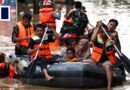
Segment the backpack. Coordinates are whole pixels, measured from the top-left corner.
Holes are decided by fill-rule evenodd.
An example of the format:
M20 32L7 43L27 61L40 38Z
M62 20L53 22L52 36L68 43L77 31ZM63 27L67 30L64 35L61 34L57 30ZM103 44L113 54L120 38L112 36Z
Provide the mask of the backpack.
M88 19L86 14L79 9L78 9L74 11L73 10L72 17L72 26L75 31L76 29L77 34L84 34L84 28L85 30L87 23L88 25Z

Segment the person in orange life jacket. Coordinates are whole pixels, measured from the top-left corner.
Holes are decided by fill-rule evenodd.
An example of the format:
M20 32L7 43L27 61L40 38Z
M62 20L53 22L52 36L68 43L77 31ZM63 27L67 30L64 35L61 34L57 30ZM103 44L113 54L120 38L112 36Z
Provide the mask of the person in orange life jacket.
M22 20L21 19L13 29L12 36L12 42L16 43L15 48L15 52L16 56L25 55L27 55L28 48L28 44L30 39L30 37L34 35L34 28L32 24L31 23L32 16L29 14L24 14Z
M97 22L97 25L92 35L91 41L94 43L92 55L92 57L91 57L94 62L98 63L102 63L103 68L105 69L108 83L107 89L109 90L113 89L111 88L112 78L112 65L116 64L117 62L117 58L115 54L115 50L113 46L113 44L115 44L114 40L110 39L112 40L108 39L108 38L102 29L101 28L102 24L99 20L99 22ZM107 30L108 30L107 25L106 27L103 23L103 27Z
M118 21L115 19L110 19L107 25L108 29L108 30L110 33L112 37L112 38L116 43L117 48L121 51L121 46L120 41L118 35L118 31L117 33L116 28L118 25ZM126 75L125 72L123 65L122 64L118 66L122 71L122 74L125 75Z
M33 60L38 49L39 51L36 61L37 60L39 63L40 61L41 68L45 77L46 80L48 81L53 79L55 77L50 76L48 73L47 69L47 65L50 59L52 59L52 56L50 51L49 42L53 42L55 40L52 36L51 38L46 32L45 38L44 36L44 40L41 47L39 47L39 45L43 36L45 29L45 25L41 24L37 24L35 28L35 36L32 37L29 44L28 54L30 54L32 58L32 60ZM55 31L54 29L53 31ZM54 34L55 36L55 33Z
M4 53L0 52L0 78L6 78L4 77L11 78L15 76L15 70L13 66L14 65L12 65L8 63L6 62L8 62L7 59L6 55Z
M61 6L57 6L59 7L55 10L57 11L54 11L51 0L50 2L46 0L44 1L43 2L43 9L42 7L39 11L39 18L42 23L44 24L48 23L47 24L55 29L56 29L56 23L55 19L56 19L60 20L61 16Z
M108 30L110 33L113 39L115 40L116 44L116 45L121 52L121 46L120 41L118 35L118 31L117 33L116 28L118 25L118 21L115 19L110 19L107 25L108 29Z
M61 6L58 6L58 7L55 12L52 5L52 2L49 0L44 0L43 3L43 9L42 7L39 11L39 17L40 21L44 24L49 24L47 25L51 26L51 29L55 29L56 31L56 20L55 22L56 19L60 20L61 16ZM51 52L53 52L59 49L60 41L59 37L58 39L57 39L52 43L51 41L49 44Z

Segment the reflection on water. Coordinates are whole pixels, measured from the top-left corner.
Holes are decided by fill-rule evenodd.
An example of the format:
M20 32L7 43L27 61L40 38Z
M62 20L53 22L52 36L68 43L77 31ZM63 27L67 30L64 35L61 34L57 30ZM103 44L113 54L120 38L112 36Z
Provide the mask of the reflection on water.
M73 88L75 89L69 88L55 88L45 87L39 86L25 85L23 83L16 79L11 79L7 78L9 79L1 79L0 82L0 90L106 90L106 88L98 89L77 89Z
M7 78L8 79L1 79L0 82L0 88L3 90L4 89L8 89L9 88L14 89L23 88L22 82L19 81L19 80Z
M127 52L130 52L130 43L125 43L129 41L130 27L130 5L121 5L117 3L115 5L114 3L107 5L104 6L100 6L100 5L96 3L96 4L92 2L91 3L86 2L82 4L85 6L86 6L88 17L90 21L90 22L92 25L96 25L96 21L102 20L103 22L107 24L107 21L108 23L109 19L114 18L118 20L119 22L119 27L118 25L117 29L119 33L119 37L121 41L122 51L125 54L130 58L130 54ZM5 90L106 90L106 88L94 89L71 89L57 88L53 88L37 86L27 85L24 84L18 80L14 79L1 79L0 82L0 89ZM129 87L130 83L130 76L128 73L127 75L127 80L123 85L119 86L113 87L113 90L129 90L130 86ZM56 22L60 25L61 25L61 21ZM57 28L58 31L61 29ZM4 32L7 33L9 32ZM7 47L9 47L8 45Z

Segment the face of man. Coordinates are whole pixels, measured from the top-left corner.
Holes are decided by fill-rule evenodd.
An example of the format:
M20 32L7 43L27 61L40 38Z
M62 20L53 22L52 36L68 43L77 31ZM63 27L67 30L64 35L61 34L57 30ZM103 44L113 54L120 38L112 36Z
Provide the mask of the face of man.
M22 24L26 27L25 28L32 26L30 24L31 21L26 18L24 18L22 23L24 23Z
M116 28L117 27L115 22L109 22L107 26L109 31L114 31Z
M37 27L36 32L35 31L36 35L37 35L41 37L43 36L44 32L43 28L41 27Z

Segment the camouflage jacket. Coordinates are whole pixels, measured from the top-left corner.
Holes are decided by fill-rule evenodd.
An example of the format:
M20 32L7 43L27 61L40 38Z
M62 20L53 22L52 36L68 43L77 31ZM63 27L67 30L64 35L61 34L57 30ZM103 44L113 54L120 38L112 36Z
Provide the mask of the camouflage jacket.
M84 29L85 29L89 21L87 16L86 13L83 12L79 9L77 9L73 11L67 16L67 19L72 18L72 25L73 29L77 30L78 35L79 34L83 34L84 33Z

